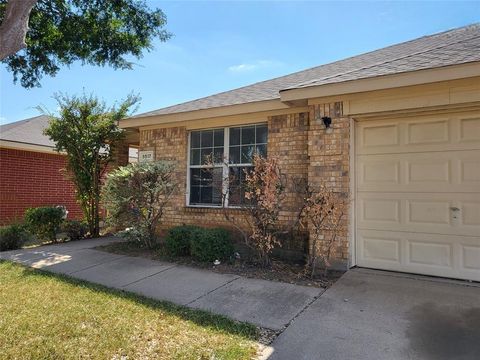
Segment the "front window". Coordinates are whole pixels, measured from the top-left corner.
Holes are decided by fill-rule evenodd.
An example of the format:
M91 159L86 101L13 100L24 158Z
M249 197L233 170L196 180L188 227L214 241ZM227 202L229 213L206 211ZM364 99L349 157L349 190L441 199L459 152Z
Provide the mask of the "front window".
M189 205L221 206L224 197L226 205L235 206L241 205L245 201L244 188L245 172L252 167L253 155L256 153L264 157L267 155L267 124L258 124L238 127L194 131L190 132L189 165Z

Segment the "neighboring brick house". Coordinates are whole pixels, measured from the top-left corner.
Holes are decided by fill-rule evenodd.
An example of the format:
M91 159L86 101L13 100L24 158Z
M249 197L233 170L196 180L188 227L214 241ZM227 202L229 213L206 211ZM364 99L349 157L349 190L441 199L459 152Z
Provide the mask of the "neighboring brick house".
M251 153L256 150L278 158L283 172L305 179L313 186L325 183L351 198L350 210L342 225L337 260L345 267L358 266L474 280L480 280L480 25L477 24L421 38L350 58L237 89L138 115L121 121L122 127L140 131L140 159L143 151L153 151L155 158L175 161L184 193L176 197L165 215L165 226L188 223L212 226L228 226L221 211L221 171L236 171L251 164ZM202 172L202 156L212 153L229 157L231 165L208 173ZM290 219L296 199L295 194L286 194L289 202L282 215L282 221Z
M54 145L49 138L43 135L43 131L48 125L48 116L39 116L0 126L0 226L22 219L26 209L32 207L62 205L68 209L68 218L82 218L82 212L75 199L75 189L73 183L65 177L63 170L66 165L65 156L54 151Z

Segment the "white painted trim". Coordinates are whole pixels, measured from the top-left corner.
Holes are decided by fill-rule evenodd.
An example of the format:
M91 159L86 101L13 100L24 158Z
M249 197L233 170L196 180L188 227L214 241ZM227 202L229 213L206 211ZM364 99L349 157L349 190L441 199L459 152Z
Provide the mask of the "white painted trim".
M223 175L222 184L222 201L225 201L222 207L228 207L229 201L229 186L228 182L230 169L228 165L225 164L226 159L230 158L229 150L230 144L230 127L226 127L224 131L224 153L223 168L222 177Z
M200 205L196 205L192 204L194 205L186 205L187 208L191 208L206 209L219 209L224 208L220 205L206 205L208 204Z
M190 169L214 168L220 168L220 166L196 165L190 165L191 141L191 135L193 131L212 130L217 130L222 129L224 132L224 155L225 153L225 139L226 127L216 127L212 128L208 128L199 130L192 130L188 131L187 148L187 182L186 199L186 203L185 203L187 207L203 207L207 208L212 207L217 208L221 205L215 205L201 204L197 205L193 204L190 204L190 181L191 183ZM223 185L223 178L222 180L222 187ZM221 166L224 167L224 165ZM223 172L222 175L223 177Z
M119 128L143 127L146 126L172 123L176 123L195 120L205 120L220 117L239 116L270 116L275 114L279 114L295 112L295 108L282 102L279 95L278 99L256 101L252 102L233 105L222 106L204 109L158 115L154 115L136 116L119 120Z
M42 145L26 143L12 141L6 140L0 140L0 147L13 149L20 150L35 152L49 153L53 153L61 155L65 155L65 153L61 152L60 153L56 151L53 147Z
M191 149L190 151L191 137L191 132L190 130L187 134L187 162L186 166L187 170L187 182L186 186L187 186L185 194L186 194L185 202L185 206L190 206L190 200L189 202L190 196L190 157Z
M356 131L355 120L351 118L350 121L350 148L349 155L350 159L349 164L350 195L351 197L349 217L349 261L348 268L356 266L357 262L356 239L356 177L357 175L355 167L356 162L355 158L356 156L355 141Z
M193 208L229 208L234 209L240 207L236 205L229 206L228 192L229 188L227 183L230 171L230 167L243 167L252 166L252 163L242 164L225 164L224 160L221 166L223 168L222 174L222 199L224 194L225 203L220 205L196 204L190 204L190 186L191 182L190 169L195 168L209 168L209 166L201 165L190 165L191 141L191 137L192 131L210 130L223 129L224 133L224 157L229 158L230 136L230 129L233 128L254 125L267 125L267 138L268 136L268 122L257 122L259 123L251 124L238 125L227 127L217 127L201 129L188 130L187 147L187 188L185 192L186 196L185 201L185 206ZM219 168L220 166L213 166ZM266 143L268 144L268 138ZM268 150L268 145L267 146L267 152Z

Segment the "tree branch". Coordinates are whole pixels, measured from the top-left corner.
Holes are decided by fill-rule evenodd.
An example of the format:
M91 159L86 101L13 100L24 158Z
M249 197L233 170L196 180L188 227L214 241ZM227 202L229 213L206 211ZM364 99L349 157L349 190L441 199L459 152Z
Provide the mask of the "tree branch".
M37 2L37 0L9 0L6 7L4 19L0 27L0 60L2 60L9 56L14 54L26 46L25 40L28 29L28 25L30 13L33 7Z

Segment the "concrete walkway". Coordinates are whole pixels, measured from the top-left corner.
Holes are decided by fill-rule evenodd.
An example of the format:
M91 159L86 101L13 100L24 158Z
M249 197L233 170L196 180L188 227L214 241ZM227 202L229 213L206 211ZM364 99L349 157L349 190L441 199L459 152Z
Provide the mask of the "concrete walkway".
M264 357L270 360L312 359L345 360L351 359L360 360L476 360L480 359L480 284L469 284L465 282L362 269L356 269L348 272L300 315L291 324L269 347L269 354Z
M240 277L235 275L220 274L205 270L176 265L176 264L120 255L94 250L94 247L112 242L119 241L118 238L101 238L6 252L0 252L0 259L12 260L36 268L62 274L99 284L136 293L160 300L166 300L178 304L206 310L277 331L284 329L287 325L322 293L324 289Z

